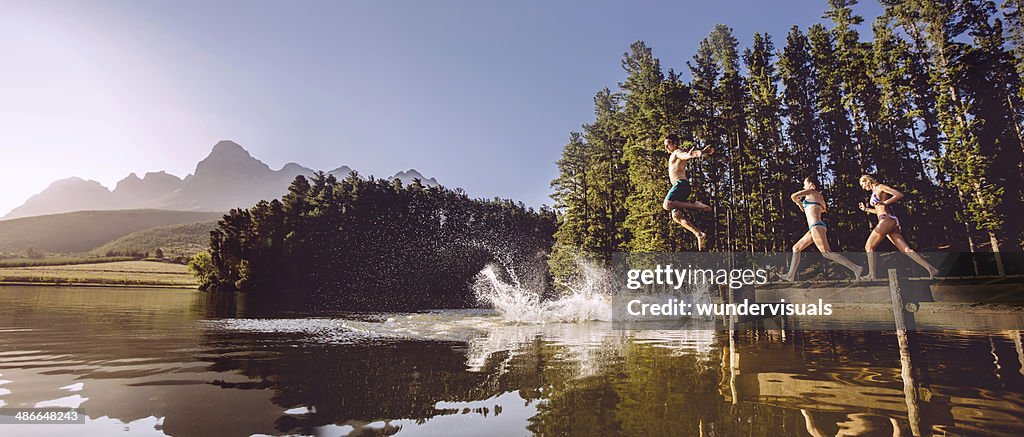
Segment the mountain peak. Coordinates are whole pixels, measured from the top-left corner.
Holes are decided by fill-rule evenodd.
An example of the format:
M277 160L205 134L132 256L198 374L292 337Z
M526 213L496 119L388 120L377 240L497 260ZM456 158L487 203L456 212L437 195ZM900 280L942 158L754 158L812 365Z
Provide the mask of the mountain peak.
M47 214L56 211L68 211L92 209L114 209L116 205L112 192L95 180L88 180L78 177L70 177L55 181L40 193L31 197L22 205L14 209L2 218L6 219Z
M229 180L238 178L246 180L252 177L258 177L263 174L273 172L266 164L251 156L249 152L240 145L232 141L222 140L215 144L209 155L197 164L194 176L190 182L218 180Z
M208 157L217 156L242 156L251 158L249 152L240 145L230 140L222 140L215 144Z
M163 178L172 177L181 180L178 177L170 174L162 170L157 172L149 172L145 173L143 179Z
M439 184L435 178L427 178L416 170L412 168L406 171L400 171L387 179L398 179L405 185L411 184L414 180L419 179L424 186L438 186Z
M296 172L311 172L311 170L297 163L293 162L289 162L282 167L279 171Z

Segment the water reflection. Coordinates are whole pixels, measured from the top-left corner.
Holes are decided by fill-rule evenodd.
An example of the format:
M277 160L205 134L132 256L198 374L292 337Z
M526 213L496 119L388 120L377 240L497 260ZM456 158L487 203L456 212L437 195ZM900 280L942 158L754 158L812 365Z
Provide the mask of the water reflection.
M902 337L890 332L747 332L734 339L722 331L618 331L603 323L508 325L486 311L443 311L413 314L329 314L311 318L234 296L208 295L188 291L3 287L0 296L0 406L80 405L90 419L86 425L0 427L0 434L69 435L118 433L222 436L261 434L379 435L583 434L590 435L837 435L1024 434L1024 355L1019 332L928 332Z

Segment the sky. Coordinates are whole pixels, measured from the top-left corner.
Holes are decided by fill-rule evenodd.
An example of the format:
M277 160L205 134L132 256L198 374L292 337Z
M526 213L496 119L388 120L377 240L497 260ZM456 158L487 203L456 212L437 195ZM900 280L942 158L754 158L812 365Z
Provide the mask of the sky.
M164 170L183 178L222 138L236 141L275 170L291 161L321 171L347 165L364 174L387 176L411 167L449 187L461 187L474 197L515 199L534 207L550 203L550 182L558 173L555 164L570 133L593 119L593 94L605 87L613 88L626 77L619 62L632 41L645 40L665 68L685 72L699 42L719 23L732 27L742 47L749 46L755 32L769 33L781 51L789 27L824 23L825 0L772 2L749 0L720 0L708 2L475 0L453 1L70 1L0 0L0 215L17 206L56 180L73 176L96 180L111 189L125 175ZM868 20L859 29L865 38L881 6L871 0L854 8Z

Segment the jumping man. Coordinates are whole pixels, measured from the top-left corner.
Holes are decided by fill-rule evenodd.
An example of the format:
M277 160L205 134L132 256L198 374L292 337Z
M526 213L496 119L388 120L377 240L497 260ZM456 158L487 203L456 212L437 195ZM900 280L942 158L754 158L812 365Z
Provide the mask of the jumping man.
M686 164L688 160L712 154L714 149L709 147L699 150L695 147L688 151L679 148L679 137L674 134L668 134L664 140L664 145L669 153L668 172L672 185L663 202L663 208L671 211L672 220L678 223L695 235L698 241L698 250L703 250L706 240L706 234L699 229L691 222L683 217L682 209L692 209L708 211L711 207L698 201L691 202L687 201L691 192L691 186L686 176Z

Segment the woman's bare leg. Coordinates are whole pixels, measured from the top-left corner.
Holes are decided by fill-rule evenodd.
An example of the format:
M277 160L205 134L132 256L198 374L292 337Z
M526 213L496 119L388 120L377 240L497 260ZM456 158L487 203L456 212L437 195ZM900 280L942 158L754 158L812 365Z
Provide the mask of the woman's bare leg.
M797 268L798 268L801 252L812 244L813 240L811 231L807 231L792 247L792 255L790 267L788 273L779 277L782 279L791 282L795 280Z
M879 276L876 274L878 270L876 266L879 260L874 253L874 248L877 248L882 241L895 225L895 223L890 223L894 220L883 220L872 230L870 235L867 235L867 242L864 243L864 253L867 254L867 274L866 278L869 280L878 280Z
M888 235L889 239L898 249L927 270L930 278L934 278L939 273L938 269L933 266L924 259L915 251L911 248L902 235L899 230L895 230Z
M854 263L843 255L832 252L828 243L827 236L827 229L823 227L816 227L809 231L812 236L815 244L821 253L823 257L841 265L849 269L853 273L855 281L861 279L864 268Z

